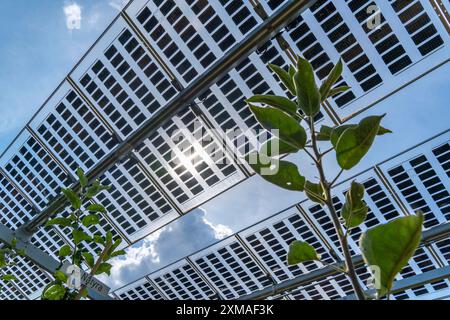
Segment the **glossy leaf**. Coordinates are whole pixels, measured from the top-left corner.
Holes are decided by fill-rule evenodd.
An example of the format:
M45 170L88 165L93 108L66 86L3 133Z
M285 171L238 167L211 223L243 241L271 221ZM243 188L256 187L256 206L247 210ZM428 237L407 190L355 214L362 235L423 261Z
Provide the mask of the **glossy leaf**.
M93 237L93 241L96 243L104 245L105 243L105 241L103 237L99 235L94 235Z
M339 94L347 91L351 89L351 87L347 86L341 86L331 89L329 93L328 94L327 98L329 98Z
M54 301L63 300L66 293L66 290L62 285L58 284L52 284L44 291L43 295L43 299L48 300Z
M277 65L269 64L269 68L275 73L276 73L278 77L282 82L287 89L289 90L292 95L296 95L296 92L294 83L293 78L290 74L291 70L291 67L289 71L289 72L278 66Z
M60 248L58 255L61 257L65 257L70 255L72 252L72 248L68 245L64 245L64 246Z
M293 191L304 191L305 178L301 176L297 167L295 164L285 161L276 159L272 159L260 154L252 153L247 158L247 160L254 171L260 175L264 179L282 188Z
M366 155L372 145L380 127L380 123L383 116L372 116L364 119L355 127L350 128L344 131L337 142L336 149L336 154L338 163L342 169L348 170L352 168L360 162L362 158Z
M323 188L321 184L317 184L307 181L306 180L305 187L305 192L308 198L312 201L323 205L325 201L325 197Z
M66 283L68 279L68 276L64 273L63 272L58 270L58 271L55 272L54 277L57 280L63 282L61 283Z
M287 260L288 265L295 265L309 261L320 260L320 257L312 246L305 242L299 241L294 241L290 244L288 253Z
M295 117L298 116L297 111L298 107L297 104L285 97L272 95L255 95L247 100L247 103L261 103L280 110L289 114L290 115Z
M80 168L79 167L76 171L76 173L78 177L80 184L83 188L87 186L88 184L88 180L86 176L85 175L84 171Z
M125 255L127 253L123 250L119 250L119 251L114 252L109 256L112 258L119 256Z
M367 205L363 201L365 189L363 185L356 182L352 182L350 190L346 194L346 201L341 210L341 215L345 222L345 225L347 229L355 228L365 221L367 215L368 209Z
M314 72L311 64L306 60L300 57L298 60L297 68L297 72L294 77L294 81L297 95L299 108L303 111L304 114L308 116L313 117L319 113L321 100L319 90L316 85Z
M283 112L277 109L269 107L265 108L250 105L251 110L259 122L266 130L270 131L274 130L272 133L276 135L280 139L294 148L303 149L306 143L307 137L305 129L295 119Z
M320 89L320 93L322 101L322 102L326 100L326 99L329 95L330 91L334 85L339 79L341 75L343 70L343 66L342 59L339 59L338 63L334 66L328 77L323 83Z
M93 225L98 225L100 222L99 216L95 214L85 216L82 220L82 224L86 227L89 227Z
M112 265L108 263L101 263L98 268L95 274L95 275L99 275L103 273L107 273L105 274L110 275L110 270L111 272Z
M333 146L336 148L338 140L339 140L340 136L344 133L346 129L350 128L354 128L358 126L354 124L349 124L351 125L344 125L334 128L331 134L330 140ZM380 127L377 134L379 136L381 136L390 133L392 133L392 131L381 126Z
M92 254L88 252L82 252L82 255L84 259L90 268L93 268L95 263L94 260L94 258Z
M5 281L3 282L17 281L17 278L13 275L5 274L7 275L4 275L0 276L0 280Z
M332 128L328 126L325 125L321 126L320 130L317 134L317 140L320 141L330 141L332 132L333 132L333 128Z
M420 211L417 215L402 217L382 225L380 225L363 233L360 240L360 246L365 262L370 266L376 266L379 271L379 279L377 291L378 297L382 297L389 293L392 288L393 282L397 274L403 269L414 254L420 243L422 233L423 215Z
M73 241L75 245L77 245L83 241L90 241L91 239L91 237L84 232L80 230L74 230L72 231Z
M99 213L104 213L106 214L107 212L104 206L100 204L92 204L86 207L86 209L87 211Z
M73 208L76 209L76 210L81 208L82 201L81 200L79 197L73 190L69 189L62 189L62 192L65 196L70 202Z
M71 225L72 223L72 221L70 219L61 217L57 217L59 218L56 218L49 220L46 224L47 227L57 225L63 227L67 227Z
M275 137L271 139L262 144L260 148L260 153L267 156L272 157L293 153L295 153L299 151L300 150L296 148Z

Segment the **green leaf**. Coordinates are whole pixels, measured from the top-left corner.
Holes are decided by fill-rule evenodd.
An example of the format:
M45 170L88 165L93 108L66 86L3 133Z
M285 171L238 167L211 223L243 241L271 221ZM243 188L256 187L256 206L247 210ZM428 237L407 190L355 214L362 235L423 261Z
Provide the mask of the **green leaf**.
M342 59L339 59L338 63L336 64L330 73L328 77L323 83L320 89L320 93L322 101L322 102L326 100L329 94L331 89L333 86L339 79L341 75L343 70L343 66Z
M105 238L106 242L106 246L107 245L111 244L113 240L112 241L113 236L111 232L109 231L107 231Z
M68 276L64 273L63 272L58 270L58 271L55 272L54 277L57 280L63 282L61 283L66 283L68 279Z
M365 221L367 215L368 209L367 205L363 201L365 189L363 185L353 181L350 190L346 194L346 201L341 210L341 215L345 222L345 225L347 229L355 228Z
M418 211L418 214L397 219L369 230L363 233L360 240L360 246L365 262L370 266L376 266L380 270L377 292L378 297L382 297L389 293L396 275L400 272L414 254L419 245L421 239L423 222L424 218L422 213Z
M68 245L64 245L64 246L60 248L58 255L61 257L65 257L70 255L72 252L72 250L70 246Z
M85 175L84 171L80 168L79 167L76 171L76 173L79 179L80 184L83 188L87 186L88 184L88 180L86 176Z
M382 136L383 135L392 133L392 131L381 126L380 126L379 130L377 134L378 136Z
M77 245L83 241L89 241L92 239L86 233L80 230L74 230L72 231L73 241L75 245Z
M99 275L103 273L107 273L105 274L110 275L110 270L111 272L112 265L108 263L103 263L101 264L100 264L95 274L95 275Z
M116 257L117 256L121 256L126 254L126 251L124 250L121 250L114 252L109 256L112 258Z
M17 281L17 278L15 276L11 275L7 275L9 274L5 275L2 275L0 278L0 280L7 282L12 281Z
M291 74L292 69L290 66L289 72L278 66L277 65L269 64L269 68L275 73L276 73L278 77L282 82L287 89L289 90L292 95L296 95L296 92L294 83L293 78Z
M17 239L18 238L14 237L13 238L11 241L11 246L12 248L16 248L17 244Z
M106 214L107 212L104 206L100 204L92 204L88 206L87 206L86 210L92 212L97 212L104 213Z
M67 218L59 217L60 218L55 218L48 221L46 224L47 227L57 225L62 227L66 227L70 226L72 222L71 220Z
M7 261L6 256L4 251L0 251L0 268L3 268L7 266Z
M381 120L384 116L372 116L364 119L355 127L350 128L344 131L344 132L339 139L336 146L336 154L338 163L342 169L348 170L352 168L360 162L362 158L366 155L373 143L379 129Z
M317 140L320 141L330 141L332 132L333 132L333 128L329 127L330 126L323 125L320 129L319 133L317 133Z
M308 198L312 201L323 205L325 202L325 197L323 188L321 184L315 184L311 182L307 181L306 180L305 187L305 192Z
M48 300L55 301L59 300L63 300L66 293L66 290L62 285L58 284L53 284L46 289L43 294L43 299Z
M314 72L311 64L306 60L300 57L299 56L298 63L297 72L294 77L294 82L295 84L299 107L304 113L306 115L312 117L318 114L320 110L320 105L321 101L319 89L317 87L315 80Z
M351 89L351 87L347 86L340 86L335 88L334 88L329 91L327 98L329 98L334 96L340 93L345 92Z
M261 103L280 110L289 114L294 117L298 117L297 111L298 107L297 104L285 97L272 95L255 95L247 100L247 103Z
M331 135L330 141L331 141L334 148L336 148L338 140L339 140L340 136L344 133L346 129L350 128L354 128L358 126L354 124L350 124L348 125L344 125L334 128ZM379 136L381 136L390 133L392 133L392 131L381 126L380 127L377 134Z
M87 189L85 193L86 198L91 199L96 196L96 195L102 191L111 189L110 188L110 186L105 186L100 184L99 180L97 180L88 188Z
M296 148L275 137L271 139L262 144L260 148L260 153L267 156L271 157L275 157L275 156L293 153L295 153L299 151L300 150Z
M287 259L288 265L296 265L305 262L309 261L320 260L320 257L312 246L305 242L299 241L294 241L290 244Z
M336 149L337 144L341 136L347 129L356 127L358 125L351 124L347 124L349 125L343 125L333 128L332 132L331 133L330 140L334 148Z
M275 130L273 133L281 140L285 142L294 148L302 149L306 146L307 137L305 129L293 118L280 110L269 107L266 108L250 105L250 108L256 118L265 129L269 131Z
M70 202L73 208L77 210L81 208L82 202L78 195L72 190L70 189L62 189L62 192L65 196Z
M122 239L120 238L118 238L111 247L111 248L110 252L114 251L117 247L119 247L122 242Z
M251 153L247 158L249 164L255 172L259 174L265 180L285 189L293 191L304 191L305 178L299 174L299 170L295 164L281 160L269 158L263 155L255 153Z
M86 227L90 227L90 226L99 224L100 222L99 216L95 214L85 216L82 220L82 224Z
M82 252L82 255L84 259L90 268L93 268L95 263L94 260L94 258L92 254L88 252Z
M105 241L103 237L99 235L94 235L93 237L93 241L96 243L103 245L105 244Z

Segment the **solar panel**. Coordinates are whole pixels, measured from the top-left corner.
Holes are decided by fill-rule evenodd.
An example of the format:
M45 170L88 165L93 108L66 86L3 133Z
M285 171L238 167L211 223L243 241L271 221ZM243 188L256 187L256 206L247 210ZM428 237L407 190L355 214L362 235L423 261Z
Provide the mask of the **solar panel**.
M233 299L250 293L256 290L269 286L272 282L270 278L240 243L233 236L215 245L197 253L190 257L197 267L214 286L217 291L226 299Z
M127 10L128 13L140 30L147 38L151 45L168 66L178 80L185 86L190 83L201 74L210 66L224 55L224 53L240 41L262 21L252 9L250 2L229 0L219 1L189 0L176 2L168 1L154 0L150 1L134 1Z
M405 82L413 79L426 71L427 67L441 63L446 60L443 48L446 33L429 2L423 1L389 1L351 0L341 1L319 0L300 16L283 35L293 50L310 60L319 79L323 80L332 68L332 64L341 56L346 66L337 85L349 85L352 89L329 100L331 105L342 119L366 106L399 87ZM268 13L272 13L287 1L266 0L261 2ZM415 68L407 68L415 63ZM379 25L374 24L378 18ZM422 58L427 57L426 64Z
M17 256L14 261L16 264L4 268L6 274L9 274L15 276L17 280L13 284L18 287L20 291L24 293L28 299L32 300L39 296L44 288L50 281L50 279L47 274L34 264L23 257Z
M23 132L17 139L13 147L9 149L2 159L0 163L4 170L15 184L20 187L23 193L34 202L39 209L43 209L48 204L49 200L58 195L61 187L66 187L71 183L71 179L68 175L39 143L36 139L26 132Z
M316 234L300 214L296 207L292 207L279 214L248 229L240 233L241 236L264 265L270 272L273 278L278 282L288 280L321 268L324 264L317 262L310 262L303 264L292 266L287 266L287 255L289 246L294 240L298 240L306 242L313 246L321 256L323 260L329 263L335 262L329 253L329 249L325 243Z
M450 206L448 202L450 198L449 192L450 188L448 181L448 176L444 168L446 162L442 156L438 159L439 151L448 148L448 140L449 134L448 132L428 142L379 166L393 186L396 193L408 207L413 212L420 210L424 212L425 216L425 227L429 228L448 221L450 217Z
M185 108L147 139L137 148L136 153L141 162L145 164L146 168L159 183L165 191L180 208L183 212L187 212L244 179L244 174L239 170L232 157L228 155L222 145L205 125L203 121L189 108Z
M97 115L75 91L67 82L64 82L58 90L54 93L41 110L37 113L30 126L66 167L70 171L74 173L79 166L86 171L90 170L96 164L106 156L117 145L113 134Z
M179 216L160 189L146 174L134 158L130 157L113 166L101 179L103 184L112 186L111 189L98 195L95 199L104 206L108 212L108 216L121 231L133 242L162 227Z
M159 289L170 300L214 300L216 296L215 292L212 289L193 268L185 259L170 266L148 276L148 277Z
M153 286L152 284L147 281L149 279L143 278L120 289L114 292L121 300L161 300L165 299Z
M121 17L114 24L106 35L96 45L94 49L84 58L71 75L82 91L95 105L100 113L110 124L121 139L126 138L174 97L177 93L168 76L139 41Z

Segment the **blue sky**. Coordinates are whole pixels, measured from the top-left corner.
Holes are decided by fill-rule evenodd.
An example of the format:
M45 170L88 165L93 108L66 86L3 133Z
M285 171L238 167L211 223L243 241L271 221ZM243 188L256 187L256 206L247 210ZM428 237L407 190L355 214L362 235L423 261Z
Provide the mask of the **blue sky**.
M73 2L58 0L1 0L0 5L0 89L0 152L6 147L65 76L72 67L111 21L123 4L122 0L77 0L75 7ZM136 279L197 250L279 211L299 201L302 197L297 193L285 191L264 182L258 177L253 177L204 205L202 210L196 210L129 249L126 259L118 261L113 272L113 280L108 282L114 287ZM379 138L370 154L353 172L358 172L448 128L450 94L447 87L450 82L450 67L448 63L422 79L372 108L363 115L389 113L384 120L385 126L393 130L394 134ZM315 176L305 157L298 156L291 159L301 166L304 175ZM329 156L327 160L330 175L336 172L337 167L333 158Z

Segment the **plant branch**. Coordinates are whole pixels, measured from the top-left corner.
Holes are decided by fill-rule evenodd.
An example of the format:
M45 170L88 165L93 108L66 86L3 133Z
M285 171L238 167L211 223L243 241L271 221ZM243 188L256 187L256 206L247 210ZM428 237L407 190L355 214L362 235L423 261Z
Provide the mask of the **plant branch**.
M90 276L94 276L96 273L101 264L105 261L102 261L105 259L106 255L112 246L113 244L111 241L110 243L106 245L98 259L95 264L93 268L91 269ZM85 284L84 286L83 284L80 288L75 300L80 300L83 294L83 292L86 288Z
M344 256L347 273L358 300L365 300L365 296L358 279L351 256L347 239L344 234L338 215L334 207L331 191L331 184L328 184L322 163L321 155L317 145L315 130L315 126L313 117L310 117L309 125L310 127L313 149L322 186L324 190L326 199L325 203L327 207L339 239Z

